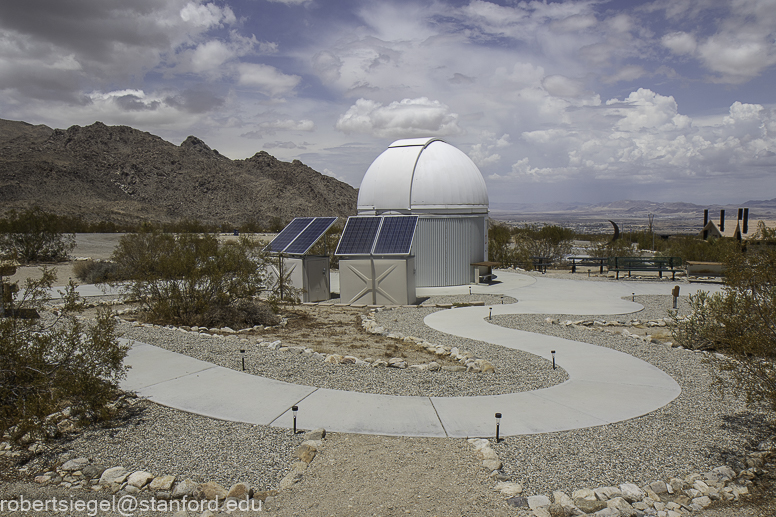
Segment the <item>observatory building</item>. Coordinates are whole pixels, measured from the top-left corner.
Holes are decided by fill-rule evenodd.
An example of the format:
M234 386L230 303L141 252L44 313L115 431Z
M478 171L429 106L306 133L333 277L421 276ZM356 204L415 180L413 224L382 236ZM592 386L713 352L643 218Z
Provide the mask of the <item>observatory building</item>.
M478 168L467 155L455 147L437 138L419 138L394 141L369 167L361 183L357 202L358 216L418 216L409 254L414 257L415 283L416 287L447 286L467 284L475 281L475 269L471 264L487 260L487 237L489 201L486 185Z

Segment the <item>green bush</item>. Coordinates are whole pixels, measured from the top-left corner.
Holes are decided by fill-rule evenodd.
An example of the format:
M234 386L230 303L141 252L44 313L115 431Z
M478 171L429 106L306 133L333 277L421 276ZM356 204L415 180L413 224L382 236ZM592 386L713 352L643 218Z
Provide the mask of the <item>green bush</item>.
M532 265L532 257L541 257L546 258L555 263L559 262L571 252L572 244L575 234L573 230L555 225L548 225L541 227L533 225L528 225L524 227L513 230L515 240L514 261L523 265Z
M78 261L73 264L73 273L78 279L87 284L105 283L111 281L118 280L117 267L115 263L108 261L101 261L88 260L84 261Z
M686 319L675 316L674 340L686 348L722 351L722 356L711 355L712 360L720 374L717 381L724 383L731 379L737 392L745 396L749 402L764 402L776 410L776 249L763 249L756 251L750 250L746 253L734 252L725 257L726 269L725 285L722 292L711 295L702 292L690 297L692 311Z
M5 308L6 317L0 319L0 434L8 432L14 440L28 433L39 439L55 434L55 429L48 426L45 417L68 406L76 417L90 415L98 417L108 417L107 404L118 396L118 381L125 375L126 367L122 364L129 347L119 344L116 333L116 322L109 311L99 311L94 323L87 324L77 317L84 307L72 283L66 288L63 307L54 318L44 315L44 305L48 302L47 293L55 279L54 273L45 269L40 280L28 280L24 289L13 303ZM37 313L45 317L28 317Z
M691 261L714 262L723 262L733 253L740 251L741 245L737 240L728 238L712 239L705 240L696 236L680 236L669 239L666 244L666 248L660 255L680 257L683 262Z
M11 211L6 219L0 220L0 252L8 258L22 263L43 262L59 262L68 260L70 252L75 248L75 234L64 234L59 216L45 212L36 207L20 213Z
M130 281L118 285L133 299L140 301L146 308L149 320L160 323L196 326L222 326L233 322L222 322L218 325L213 325L213 315L234 313L237 300L252 300L258 296L264 287L265 275L265 261L258 245L241 236L237 243L222 244L212 235L187 234L175 235L162 233L157 229L123 236L111 257L117 266L117 275Z

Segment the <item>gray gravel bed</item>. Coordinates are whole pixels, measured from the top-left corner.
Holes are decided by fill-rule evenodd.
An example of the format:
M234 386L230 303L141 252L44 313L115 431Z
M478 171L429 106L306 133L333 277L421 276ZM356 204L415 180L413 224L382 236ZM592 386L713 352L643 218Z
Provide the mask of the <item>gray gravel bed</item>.
M491 395L533 390L551 386L565 381L569 376L561 369L553 370L550 362L527 353L484 343L462 339L435 332L419 335L423 331L430 330L422 323L425 316L439 309L423 308L397 308L378 312L378 321L387 320L390 330L429 339L434 338L433 342L458 347L490 361L496 369L496 373L438 372L351 365L337 365L325 363L319 358L289 351L274 351L258 345L255 338L250 341L234 336L224 338L158 327L139 327L124 322L119 326L124 337L157 346L231 369L242 370L240 349L245 349L246 372L286 382L322 388L402 396L466 396Z
M511 328L551 335L615 349L645 360L671 375L681 386L682 394L669 404L647 415L623 422L597 427L549 434L509 437L494 447L504 463L504 471L515 480L522 483L529 494L546 493L559 489L570 491L581 488L615 485L625 482L643 483L673 475L685 475L692 472L704 472L723 464L743 468L737 463L746 451L754 449L758 442L776 432L769 423L774 415L749 408L729 392L723 400L714 389L712 372L706 354L677 349L661 344L649 344L620 336L583 328L566 327L544 323L545 316L527 315L505 315L492 318L494 323ZM635 299L646 308L630 317L645 320L663 317L671 298L667 296L642 296ZM586 317L566 315L553 315L561 319L579 320ZM599 316L595 319L616 319ZM688 309L686 304L679 311Z
M143 400L132 406L130 417L123 421L114 421L110 427L91 427L72 441L65 443L66 451L57 458L59 462L78 457L92 458L95 463L105 467L122 466L131 470L146 470L156 475L170 474L182 479L191 478L198 482L215 481L228 488L231 484L242 481L250 484L257 490L275 488L290 468L293 453L302 441L302 434L293 437L290 430L250 424L223 421L168 408Z

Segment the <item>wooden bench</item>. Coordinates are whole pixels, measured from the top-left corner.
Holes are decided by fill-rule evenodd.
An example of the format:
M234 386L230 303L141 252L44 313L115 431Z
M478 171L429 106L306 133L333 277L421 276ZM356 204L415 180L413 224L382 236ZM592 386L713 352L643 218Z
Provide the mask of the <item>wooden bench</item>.
M603 269L608 263L608 258L604 257L568 257L568 259L571 263L571 272L575 274L577 266L599 267L599 273L603 275Z
M678 257L609 257L608 262L608 271L612 271L616 272L616 279L619 279L619 272L628 272L629 278L632 272L636 271L641 272L653 272L657 271L661 279L663 272L672 272L672 280L675 279L675 273L681 270L682 264L682 259Z
M484 283L490 283L497 277L492 273L492 268L500 266L501 262L486 261L484 262L473 263L469 264L474 267L474 278L475 284Z

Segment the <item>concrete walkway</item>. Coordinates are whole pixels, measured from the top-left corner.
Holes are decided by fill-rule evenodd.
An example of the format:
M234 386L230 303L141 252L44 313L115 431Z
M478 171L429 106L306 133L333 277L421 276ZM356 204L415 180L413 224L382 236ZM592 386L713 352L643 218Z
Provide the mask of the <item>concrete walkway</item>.
M550 350L556 350L556 362L570 374L567 382L542 390L493 396L473 397L402 397L342 391L290 384L221 367L146 344L134 343L126 361L132 368L122 386L163 405L220 419L284 427L292 426L291 406L299 405L298 426L306 429L323 427L331 431L389 435L455 437L492 436L495 429L494 413L502 412L501 434L506 435L543 433L601 425L637 417L658 409L678 396L682 390L671 377L653 366L632 356L603 347L500 327L487 323L489 307L471 307L439 311L426 318L425 323L440 331L526 351L550 359ZM518 299L518 303L492 306L493 315L522 313L549 314L623 314L641 310L641 305L620 298L632 294L668 294L675 283L629 282L596 282L542 278L499 272L500 284L472 286L473 293L504 294ZM444 294L469 294L468 285L449 288L428 288L420 290L419 295ZM682 285L682 296L699 289L714 290L719 286L687 286Z

